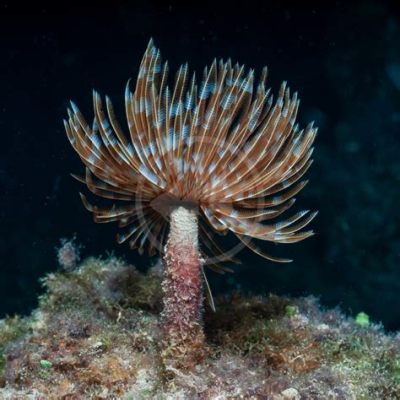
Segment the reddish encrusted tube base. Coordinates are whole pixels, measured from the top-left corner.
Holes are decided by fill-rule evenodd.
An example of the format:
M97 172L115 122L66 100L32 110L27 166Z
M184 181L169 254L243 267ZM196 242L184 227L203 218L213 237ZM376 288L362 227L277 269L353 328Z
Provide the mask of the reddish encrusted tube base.
M162 287L164 295L163 310L161 317L162 339L162 357L165 369L191 369L204 358L204 336L202 322L203 294L201 259L198 247L197 217L194 211L179 207L171 213L169 238L165 248L164 262L165 268Z

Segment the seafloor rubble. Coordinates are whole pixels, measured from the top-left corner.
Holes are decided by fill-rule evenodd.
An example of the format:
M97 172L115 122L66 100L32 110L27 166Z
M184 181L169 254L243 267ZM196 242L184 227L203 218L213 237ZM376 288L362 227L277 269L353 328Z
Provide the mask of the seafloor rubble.
M158 315L160 310L160 267L152 268L146 276L117 258L103 259L90 258L73 271L63 271L50 274L42 281L48 291L41 297L38 309L28 317L10 317L0 322L0 399L7 399L221 399L261 399L270 400L331 399L400 399L400 334L385 334L381 326L369 323L364 314L357 320L346 317L337 310L322 311L315 298L290 299L274 296L245 298L237 294L216 300L217 312L205 309L205 328L207 339L207 360L192 371L165 371L160 366Z

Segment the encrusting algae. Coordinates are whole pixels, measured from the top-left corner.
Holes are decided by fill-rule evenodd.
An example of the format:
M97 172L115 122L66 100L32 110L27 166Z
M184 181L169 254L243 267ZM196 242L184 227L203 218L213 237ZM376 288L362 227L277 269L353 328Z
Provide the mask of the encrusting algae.
M216 313L207 306L204 313L204 326L206 349L203 362L190 371L177 370L167 386L160 365L159 341L162 336L159 323L162 306L161 279L158 272L151 269L145 276L123 261L111 257L106 259L88 258L75 270L52 273L42 280L47 292L41 297L38 309L28 317L10 317L0 322L0 348L2 357L0 376L0 398L17 400L32 399L161 399L261 399L276 400L299 399L359 399L363 400L400 399L400 335L386 335L380 325L361 326L355 319L346 317L337 310L322 310L313 297L294 299L275 296L246 298L234 292L230 297L216 298Z

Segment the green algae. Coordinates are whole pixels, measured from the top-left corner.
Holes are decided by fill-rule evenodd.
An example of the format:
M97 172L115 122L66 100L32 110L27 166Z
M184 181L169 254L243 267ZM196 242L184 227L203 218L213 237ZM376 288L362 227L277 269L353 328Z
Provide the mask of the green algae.
M38 309L29 317L11 317L0 321L0 384L0 395L4 398L32 399L85 398L185 399L240 398L264 398L279 400L300 398L311 399L400 399L400 335L385 333L382 326L370 322L366 325L344 315L338 310L323 310L314 297L288 298L274 295L254 297L246 297L234 292L230 297L216 299L216 312L204 308L207 359L191 373L179 371L166 382L162 375L159 353L161 294L160 274L141 274L132 266L112 256L105 259L88 258L73 271L62 271L50 274L42 280L47 292L41 297Z

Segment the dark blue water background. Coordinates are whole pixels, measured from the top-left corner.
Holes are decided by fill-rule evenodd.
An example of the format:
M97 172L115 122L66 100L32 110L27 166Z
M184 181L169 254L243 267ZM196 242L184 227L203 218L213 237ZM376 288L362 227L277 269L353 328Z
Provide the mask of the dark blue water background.
M32 9L1 3L0 18L0 315L29 312L35 305L40 290L39 277L58 268L54 249L61 237L71 237L76 233L78 242L85 246L83 256L113 253L144 269L153 261L115 243L116 226L96 225L81 203L78 194L83 188L69 176L70 172L83 172L82 164L66 140L62 125L69 99L74 99L86 115L91 115L91 92L93 88L109 95L123 116L123 92L127 78L136 76L138 66L148 40L152 37L173 70L186 60L198 73L216 57L230 58L260 71L265 64L269 66L271 87L276 91L282 80L288 80L290 87L300 93L301 101L299 120L302 125L314 119L320 128L316 144L315 161L309 174L311 181L298 199L299 208L320 209L319 217L312 224L318 235L297 245L265 245L264 249L278 255L294 257L296 261L289 265L271 264L247 251L242 253L243 264L233 276L221 277L211 274L210 281L217 292L228 292L234 289L261 294L271 292L293 295L315 294L325 306L340 306L348 313L367 312L376 321L382 321L388 329L400 329L400 76L400 14L395 2L367 1L316 2L308 5L272 4L277 2L208 7L203 4L180 6L172 2L163 5L150 1L114 3L112 7L70 7L58 10L36 4Z

